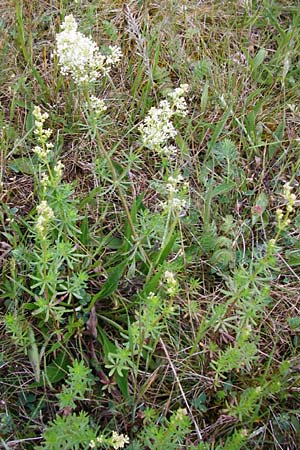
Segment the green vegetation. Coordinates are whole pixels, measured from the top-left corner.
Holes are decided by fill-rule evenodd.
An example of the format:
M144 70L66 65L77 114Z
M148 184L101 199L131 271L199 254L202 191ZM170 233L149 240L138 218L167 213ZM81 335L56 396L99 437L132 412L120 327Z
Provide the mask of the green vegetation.
M50 2L15 0L0 8L0 52L1 56L0 133L1 156L0 171L0 445L5 449L67 449L192 450L296 450L300 448L300 293L299 185L300 167L300 9L296 1L254 0L211 1L185 0L138 0L124 3L120 0L57 0Z

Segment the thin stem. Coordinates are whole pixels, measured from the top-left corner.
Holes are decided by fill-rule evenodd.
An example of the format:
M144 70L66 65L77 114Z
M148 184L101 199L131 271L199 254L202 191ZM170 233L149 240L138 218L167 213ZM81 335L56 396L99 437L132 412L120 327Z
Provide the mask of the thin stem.
M178 216L176 216L176 217L172 223L170 228L168 232L169 218L169 213L168 215L166 227L166 232L167 230L168 234L165 233L164 237L163 238L162 243L159 254L156 260L155 265L155 267L158 263L164 250L165 246L166 245L164 245L167 240L167 237L172 235L177 225L178 221ZM169 212L171 211L171 207L169 211Z
M163 339L161 337L159 341L162 347L166 357L168 361L174 375L174 377L177 383L182 396L187 409L194 425L199 441L202 442L203 438L200 430L188 402L185 394L178 376L176 370L164 343Z

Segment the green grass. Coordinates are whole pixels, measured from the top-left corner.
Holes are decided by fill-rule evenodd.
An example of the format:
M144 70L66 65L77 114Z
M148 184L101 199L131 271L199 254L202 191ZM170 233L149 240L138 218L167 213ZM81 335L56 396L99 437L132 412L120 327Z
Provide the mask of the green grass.
M128 449L277 450L296 450L300 447L299 356L300 339L299 284L299 172L300 12L296 1L188 1L178 0L122 2L117 0L34 2L23 0L0 7L0 203L0 441L3 448L34 449L89 448L89 442L103 434L102 448L114 448L113 432L129 436ZM82 33L96 41L102 50L113 44L122 47L122 60L107 77L90 87L91 92L104 99L109 108L96 123L86 109L86 92L61 73L55 51L55 38L66 15L73 13ZM184 83L189 84L187 117L175 117L177 154L172 158L162 157L142 144L139 127L152 107L157 107L170 91ZM32 150L37 144L33 111L35 104L50 115L44 126L52 129L53 155L48 168ZM188 186L178 186L186 207L176 212L161 207L168 200L167 179L180 172ZM47 226L47 239L43 241L36 230L39 204L46 198L56 216ZM54 165L60 160L64 165L62 180L43 191L41 173L54 174ZM284 185L288 181L297 198L290 211ZM166 272L174 272L174 282L170 281ZM277 209L283 209L283 218L279 221Z

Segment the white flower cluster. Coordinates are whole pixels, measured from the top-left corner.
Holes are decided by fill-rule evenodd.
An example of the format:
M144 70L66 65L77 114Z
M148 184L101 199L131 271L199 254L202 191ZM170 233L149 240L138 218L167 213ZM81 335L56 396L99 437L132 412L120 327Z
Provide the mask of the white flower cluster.
M179 408L176 413L174 418L176 423L184 421L184 420L187 415L187 409L185 408Z
M47 159L49 153L53 147L53 143L47 142L52 133L52 129L43 129L44 123L49 117L48 113L42 113L40 106L35 106L33 110L33 115L35 119L35 128L34 132L37 138L39 145L35 146L33 150L38 156L39 158L43 160Z
M91 440L89 444L90 449L91 448L95 448L100 444L107 444L114 448L116 450L121 449L119 448L124 448L125 445L129 443L129 438L127 435L121 434L119 435L117 432L113 431L111 437L109 438L105 438L105 436L101 435L96 438L96 442L95 440Z
M187 104L184 95L188 90L188 85L183 84L168 95L168 99L160 102L158 108L152 107L143 122L139 127L139 130L141 134L143 143L146 147L159 153L168 156L172 155L176 150L176 148L168 142L176 136L177 132L171 120L176 115L183 116L187 115Z
M37 207L38 217L36 225L36 228L38 233L42 239L45 239L47 231L47 228L48 224L54 216L54 213L51 207L50 208L47 202L48 201L43 200Z
M170 271L165 271L164 276L167 286L167 293L171 296L177 295L179 287L178 282L175 277L174 273Z
M291 213L293 213L295 209L295 206L299 203L297 199L297 196L293 193L292 192L293 189L289 182L286 182L283 187L283 198L285 199L286 203L286 212L285 212L281 209L280 208L276 210L277 224L279 228L279 229L283 230L285 227L291 223L291 221L289 217Z
M119 449L120 448L124 448L125 444L129 444L129 440L128 436L123 434L119 435L114 430L112 433L112 442L111 444L115 450Z
M60 181L62 177L64 166L64 164L59 160L54 166L53 170L54 174L54 177L58 180L56 181Z
M115 46L109 47L110 55L104 55L100 52L96 43L81 33L77 31L78 25L72 14L66 17L61 27L62 31L56 35L56 53L58 56L62 74L67 76L69 73L77 85L93 82L97 80L102 74L108 74L112 66L119 62L122 55L120 49Z
M166 186L167 191L171 193L177 193L178 191L178 185L180 185L183 181L184 179L182 175L180 174L179 173L176 177L170 176L168 178Z
M292 192L292 187L287 181L283 187L283 196L287 202L288 203L286 208L287 210L287 212L291 213L294 209L295 204L297 199L296 195L293 193Z
M162 206L165 208L170 209L176 213L182 214L182 213L187 207L187 202L184 197L188 188L188 182L184 182L184 177L180 174L173 176L169 176L167 180L166 189L169 195L167 202L164 202Z
M48 173L50 173L50 178L47 173L43 172L41 174L40 183L43 188L44 192L45 191L50 187L54 188L58 186L61 181L63 174L64 164L59 160L54 166L52 171Z
M182 199L177 197L173 197L169 200L168 205L173 211L179 213L180 217L182 217L186 215L186 212L183 211L187 208L187 203L185 199Z
M103 112L107 110L107 106L105 104L104 100L92 95L90 98L90 102L88 106L90 107L96 115L96 116L100 116Z
M42 163L46 164L47 169L48 173L42 172L41 174L40 183L44 190L45 190L50 186L54 187L58 185L61 180L63 172L64 166L61 161L57 161L53 168L53 171L49 171L49 166L48 164L50 159L49 156L52 155L52 150L54 147L53 143L47 141L52 133L52 129L44 129L44 123L49 117L48 113L42 113L40 106L35 106L33 110L33 115L35 119L35 128L34 133L36 136L38 144L33 148L33 152L37 154Z
M184 95L188 92L189 86L188 84L183 84L168 94L169 101L171 102L172 106L172 107L175 111L175 114L177 114L183 117L184 117L188 114L186 99L185 101Z

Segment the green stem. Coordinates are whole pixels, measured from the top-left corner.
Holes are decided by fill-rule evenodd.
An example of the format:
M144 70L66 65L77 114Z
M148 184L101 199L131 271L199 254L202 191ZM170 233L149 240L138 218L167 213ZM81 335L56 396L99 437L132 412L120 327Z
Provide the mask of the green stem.
M165 247L165 242L168 242L169 238L172 236L175 229L177 225L178 221L178 216L176 216L169 229L168 231L169 219L169 212L168 215L166 227L167 235L166 232L163 238L162 243L159 254L157 258L155 263L155 267L156 267L160 259ZM171 209L171 207L169 211L170 213Z

